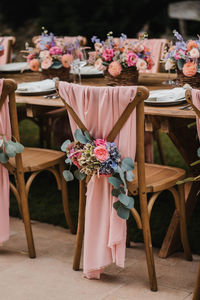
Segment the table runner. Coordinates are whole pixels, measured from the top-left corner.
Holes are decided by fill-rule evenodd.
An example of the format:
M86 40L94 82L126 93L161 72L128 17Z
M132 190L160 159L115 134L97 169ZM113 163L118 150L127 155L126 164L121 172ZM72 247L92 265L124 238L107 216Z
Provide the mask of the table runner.
M8 171L1 163L0 165L0 244L5 241L9 238L9 188L10 190L9 181L9 176ZM0 112L0 134L6 135L6 137L10 139L11 135L10 118L9 114L8 99L4 102L4 103ZM0 79L0 96L2 93L3 83L3 79Z
M116 212L113 207L113 202L117 200L111 194L111 187L106 177L101 177L93 176L88 185L87 192L85 219L84 245L83 268L84 277L91 278L100 278L100 274L104 271L104 267L114 262L120 267L124 267L126 240L126 221L117 216ZM72 107L93 137L98 138L106 138L116 122L130 101L135 98L137 87L93 87L76 85L65 82L59 82L59 92L62 98ZM134 160L136 148L136 111L135 109L116 138L115 142L123 158L130 157ZM78 128L73 119L69 116L70 120L70 124L73 132Z

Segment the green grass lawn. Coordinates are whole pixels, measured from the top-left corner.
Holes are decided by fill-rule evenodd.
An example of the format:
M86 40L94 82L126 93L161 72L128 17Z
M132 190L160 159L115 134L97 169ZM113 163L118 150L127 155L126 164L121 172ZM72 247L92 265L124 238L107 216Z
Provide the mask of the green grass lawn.
M63 211L60 191L57 190L55 180L52 174L44 172L36 177L31 187L29 195L29 202L31 219L37 220L61 226L66 228L66 224ZM174 209L174 204L170 192L167 191L162 193L154 206L150 220L151 226L153 246L160 247L161 245L167 229ZM189 237L192 250L195 253L200 253L200 202L199 200L188 227L189 231ZM37 126L31 120L25 120L20 123L21 142L26 146L39 146L39 131ZM166 134L162 134L162 141L166 156L167 164L183 168L187 170L187 167L182 158ZM73 181L68 184L70 208L74 222L77 225L78 201L78 181ZM139 242L143 240L141 231L137 229L135 222L132 217L129 219L130 229L130 235L132 240ZM14 197L11 193L11 199L10 212L11 216L19 217L18 207ZM154 145L155 153L155 162L159 163L159 157L156 145ZM136 206L138 205L136 199Z

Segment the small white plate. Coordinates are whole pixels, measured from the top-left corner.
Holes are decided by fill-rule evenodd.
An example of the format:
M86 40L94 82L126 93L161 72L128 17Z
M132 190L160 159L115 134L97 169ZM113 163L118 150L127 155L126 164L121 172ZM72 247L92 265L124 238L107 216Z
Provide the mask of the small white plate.
M0 72L20 72L22 70L30 70L30 68L28 64L26 63L28 62L18 62L14 63L10 63L2 65L0 65Z
M186 101L185 96L185 92L186 90L182 88L175 88L173 89L155 90L151 91L150 94L149 98L144 101L145 103L146 104L154 106L164 106L177 105L185 102Z
M99 76L103 76L103 71L101 71L97 70L94 66L84 66L80 68L80 72L81 76L94 76L98 75ZM71 69L70 72L72 74L74 74L78 75L78 71L75 71Z
M55 81L54 81L50 79L45 79L47 80L32 82L26 82L19 84L18 83L18 87L16 91L17 94L26 95L42 95L51 93L55 91Z

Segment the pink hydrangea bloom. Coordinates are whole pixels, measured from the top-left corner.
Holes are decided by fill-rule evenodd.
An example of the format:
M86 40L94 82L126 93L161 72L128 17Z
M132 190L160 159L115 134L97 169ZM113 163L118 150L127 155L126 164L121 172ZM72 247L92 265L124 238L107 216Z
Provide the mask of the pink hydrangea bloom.
M119 62L115 61L114 61L111 63L110 64L108 68L108 71L111 75L115 77L116 76L120 75L120 74L122 70L122 68Z
M96 156L97 160L99 160L101 162L105 162L109 157L109 153L105 146L101 145L102 146L97 146L94 150L94 155Z
M114 50L112 49L105 49L103 52L102 56L105 60L106 61L111 61L112 57L113 59L114 54Z
M49 51L50 55L61 55L62 54L62 50L59 46L55 46L51 48L50 49Z
M127 55L127 64L129 67L133 66L137 66L136 65L138 59L138 56L134 53L133 52L129 52Z

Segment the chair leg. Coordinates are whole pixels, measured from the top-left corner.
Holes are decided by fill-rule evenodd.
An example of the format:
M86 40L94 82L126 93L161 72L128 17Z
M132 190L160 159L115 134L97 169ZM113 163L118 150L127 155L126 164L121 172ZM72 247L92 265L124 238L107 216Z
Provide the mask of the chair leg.
M200 263L199 266L197 277L195 283L194 291L192 300L200 300Z
M179 186L178 184L179 198L179 203L180 221L180 228L182 244L184 249L185 258L190 261L192 261L192 256L189 244L187 230L186 216L185 205L185 199L184 186L185 185L181 184Z
M85 180L81 180L83 181L80 181L79 189L79 205L78 224L77 233L75 247L73 265L73 270L78 271L80 267L80 263L82 247L83 242L84 230L85 214L86 196L86 185Z
M28 201L25 188L24 175L20 172L18 172L17 175L18 183L17 185L19 189L19 193L21 198L21 206L23 218L25 229L28 247L29 253L29 257L31 258L35 258L36 256L32 231L30 219L29 209L28 205Z
M64 211L65 216L66 220L67 223L70 230L72 234L75 234L76 231L75 230L70 213L69 206L68 196L67 185L65 180L63 176L63 172L65 168L64 161L62 161L59 165L59 170L61 181L61 187L62 199Z
M142 224L143 234L145 246L146 255L148 271L150 284L150 289L153 291L157 291L157 282L155 268L153 252L152 247L151 237L150 228L148 211L147 206L147 201L146 194L144 193L140 193L139 197L140 199L141 218Z

